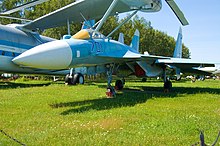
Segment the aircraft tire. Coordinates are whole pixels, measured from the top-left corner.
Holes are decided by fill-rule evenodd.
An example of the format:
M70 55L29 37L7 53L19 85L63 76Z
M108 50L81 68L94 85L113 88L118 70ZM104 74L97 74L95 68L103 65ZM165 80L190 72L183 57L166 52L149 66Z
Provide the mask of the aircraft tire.
M81 73L77 73L73 75L72 81L71 81L73 85L78 84L84 84L84 77Z
M143 79L140 81L145 82L147 81L147 78L141 78Z
M164 89L166 90L170 90L172 87L172 82L168 80L168 82L167 80L164 84Z
M69 85L73 84L71 82L71 78L68 77L71 75L67 74L65 77L65 84Z
M116 90L122 90L124 86L123 82L121 81L123 80L116 80L115 85Z

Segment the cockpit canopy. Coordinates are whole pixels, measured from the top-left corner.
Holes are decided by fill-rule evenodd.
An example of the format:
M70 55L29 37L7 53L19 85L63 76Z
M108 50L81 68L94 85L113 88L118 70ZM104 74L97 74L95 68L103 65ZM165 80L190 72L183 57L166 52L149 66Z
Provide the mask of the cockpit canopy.
M73 34L72 38L77 39L81 39L85 40L92 39L101 39L105 38L105 36L99 32L96 31L92 29L83 29L81 30L74 35Z

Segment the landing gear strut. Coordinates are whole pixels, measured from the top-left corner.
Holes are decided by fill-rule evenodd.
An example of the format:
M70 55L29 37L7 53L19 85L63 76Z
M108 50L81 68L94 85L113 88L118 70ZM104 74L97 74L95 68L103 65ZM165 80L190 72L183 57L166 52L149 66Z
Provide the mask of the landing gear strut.
M172 89L172 82L167 78L166 73L166 66L164 66L163 69L163 76L164 80L163 78L164 82L164 92L167 93Z
M107 97L109 97L110 98L115 96L116 94L114 87L111 86L112 79L112 75L114 67L114 66L115 65L111 64L106 66L107 68L107 89L106 93Z

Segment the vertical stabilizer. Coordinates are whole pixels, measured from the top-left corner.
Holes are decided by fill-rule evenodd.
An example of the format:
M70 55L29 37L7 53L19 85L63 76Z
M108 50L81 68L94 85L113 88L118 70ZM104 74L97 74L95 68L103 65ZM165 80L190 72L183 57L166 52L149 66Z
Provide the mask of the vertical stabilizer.
M120 32L118 40L119 42L124 44L124 35L125 34L121 33Z
M182 58L182 31L181 27L180 27L178 35L176 42L176 44L173 56L175 58Z
M95 24L95 20L87 20L83 22L82 29L87 29L92 28Z
M140 33L138 29L137 28L135 32L131 43L130 46L131 47L138 52L139 52L139 43L140 37Z
M182 30L180 26L178 36L176 42L176 44L173 56L175 58L182 58ZM179 68L176 68L176 74L177 80L180 80L181 78L180 72L181 74L181 72Z

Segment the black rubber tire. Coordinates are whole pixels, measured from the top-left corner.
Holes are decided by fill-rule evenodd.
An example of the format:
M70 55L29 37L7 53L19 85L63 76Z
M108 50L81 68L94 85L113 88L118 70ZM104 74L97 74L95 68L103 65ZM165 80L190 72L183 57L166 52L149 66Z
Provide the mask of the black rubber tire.
M147 81L147 78L141 78L143 79L140 81L145 82Z
M76 73L75 75L74 73L72 80L71 81L73 85L80 84L84 84L84 76L80 73Z
M70 74L67 74L65 77L65 84L70 85L72 85L71 79L70 76L69 78Z
M115 84L116 90L122 90L124 86L123 82L120 80L116 80Z
M166 89L170 90L172 87L172 82L168 80L168 82L167 80L164 84L164 89Z
M78 82L78 77L79 75L78 74L74 74L71 80L72 84L72 85L76 85Z
M71 75L67 74L65 78L65 83L69 85L84 84L84 76L80 73L75 73L77 74L73 74L71 79L69 76Z

